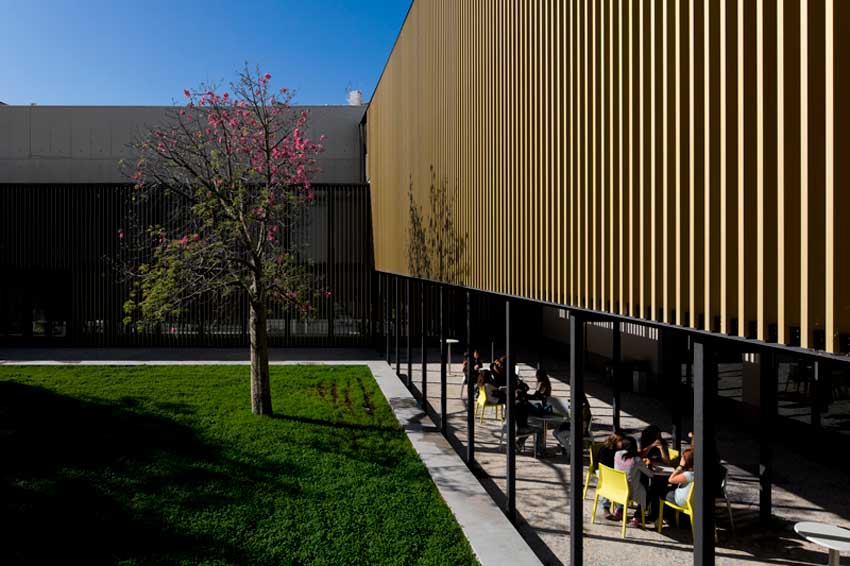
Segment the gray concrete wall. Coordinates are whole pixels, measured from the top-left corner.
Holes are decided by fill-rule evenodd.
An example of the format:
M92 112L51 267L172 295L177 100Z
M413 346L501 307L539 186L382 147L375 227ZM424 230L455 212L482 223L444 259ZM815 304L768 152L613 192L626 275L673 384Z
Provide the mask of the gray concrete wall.
M96 107L46 106L0 106L0 183L120 183L128 181L118 170L118 160L134 157L128 145L139 133L166 120L167 107ZM366 106L303 106L310 114L307 136L316 140L322 135L326 135L325 150L319 157L320 172L313 181L317 183L358 183L364 178L359 125L365 111Z

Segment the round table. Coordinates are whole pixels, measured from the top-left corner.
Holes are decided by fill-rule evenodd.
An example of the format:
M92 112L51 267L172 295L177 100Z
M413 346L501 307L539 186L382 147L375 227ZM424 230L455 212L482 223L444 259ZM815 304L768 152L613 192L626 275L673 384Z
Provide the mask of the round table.
M800 522L795 524L794 529L796 533L805 539L817 545L827 548L829 552L829 566L839 566L840 562L840 552L850 552L850 530L824 523L814 522Z
M458 344L459 340L452 338L448 338L444 340L446 341L448 352L447 362L448 368L448 373L452 373L452 357L451 352L452 344Z

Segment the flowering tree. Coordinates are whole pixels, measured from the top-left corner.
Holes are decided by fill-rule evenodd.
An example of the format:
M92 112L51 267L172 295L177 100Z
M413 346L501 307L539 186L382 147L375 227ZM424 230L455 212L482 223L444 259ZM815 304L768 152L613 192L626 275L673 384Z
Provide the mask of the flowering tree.
M310 181L321 146L303 136L308 114L292 109L288 89L271 90L270 75L246 69L228 93L203 85L195 91L185 90L186 105L174 108L164 125L147 131L136 147L140 157L128 171L134 181L134 201L140 202L170 198L173 218L165 225L142 226L137 237L148 260L132 266L133 295L125 304L126 322L142 324L172 316L199 297L222 297L233 292L245 293L249 306L252 413L266 416L272 413L268 367L267 310L271 304L287 304L307 315L317 293L288 230L313 199Z

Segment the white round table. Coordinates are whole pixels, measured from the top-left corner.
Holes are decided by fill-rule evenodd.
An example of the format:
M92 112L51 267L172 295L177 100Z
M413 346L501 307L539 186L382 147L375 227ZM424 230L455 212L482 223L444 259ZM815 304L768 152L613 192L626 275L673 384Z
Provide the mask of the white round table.
M840 566L840 552L850 552L850 530L828 524L815 522L800 522L795 524L794 529L796 533L805 539L813 543L828 549L829 553L828 566Z
M452 373L452 357L451 352L452 344L458 344L459 340L452 338L446 338L445 341L447 345L448 352L447 363L448 369L448 373Z

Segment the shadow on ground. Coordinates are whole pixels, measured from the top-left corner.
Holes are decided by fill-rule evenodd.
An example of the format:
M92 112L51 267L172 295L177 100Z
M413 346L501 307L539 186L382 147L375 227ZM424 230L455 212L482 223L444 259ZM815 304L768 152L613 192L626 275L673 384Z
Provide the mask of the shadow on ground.
M163 502L187 510L235 503L242 485L265 480L263 466L245 466L226 459L217 447L200 440L192 429L168 418L137 412L137 400L123 397L117 404L105 404L63 396L40 387L11 382L0 382L0 440L4 454L0 460L0 529L6 541L0 547L0 564L114 563L131 558L147 562L204 561L240 562L243 553L226 541L187 532L171 512L165 517L158 503ZM168 408L176 414L191 411L187 406L172 403Z

